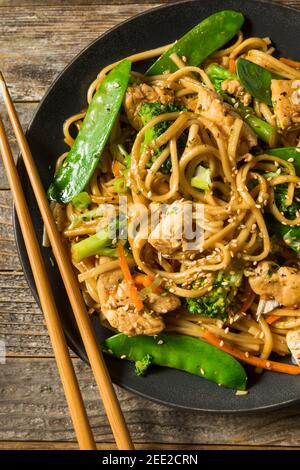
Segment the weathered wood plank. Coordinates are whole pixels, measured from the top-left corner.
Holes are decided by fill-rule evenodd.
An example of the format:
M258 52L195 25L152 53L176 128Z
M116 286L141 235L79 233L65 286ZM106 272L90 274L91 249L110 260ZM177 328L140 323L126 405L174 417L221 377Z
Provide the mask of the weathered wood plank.
M12 219L12 199L11 195L9 191L0 191L0 271L3 270L7 271L10 270L18 270L21 268L19 260L16 249L13 230Z
M182 444L223 445L300 446L300 411L298 406L279 411L249 416L236 416L212 415L173 409L149 401L117 388L117 393L134 441L138 443L149 443ZM0 365L1 384L0 389L0 440L57 441L75 441L63 393L54 361L50 359L8 358L6 365ZM88 366L76 358L74 363L96 440L103 443L113 442L103 408L99 401L97 389Z
M15 7L7 6L1 6L0 25L1 34L0 57L2 70L11 88L12 95L14 100L29 101L40 100L50 84L67 63L84 47L105 31L127 18L146 10L158 4L150 2L146 3L142 2L114 4L106 4L104 8L99 8L100 4L92 3L87 9L85 1L78 5L62 2L57 2L51 5L40 2L31 2L27 6L22 1L22 6ZM299 7L299 0L289 0L289 4ZM64 18L63 27L61 21L62 16Z
M167 3L177 3L182 0L137 0L86 0L88 1L80 0L47 0L45 3L45 0L1 0L0 6L9 6L16 7L23 6L30 7L38 5L44 5L47 3L47 6L60 5L67 5L71 7L75 5L87 6L88 5L116 5L144 3L150 4L153 3L157 4L158 3L162 4Z
M0 24L1 37L0 50L1 69L9 85L13 99L19 101L31 101L40 100L52 81L70 60L84 47L108 29L126 19L153 6L153 4L142 4L106 5L104 9L96 5L73 5L70 13L70 6L62 4L49 6L44 4L31 7L21 6L17 8L17 23L16 19L16 8L7 7L1 7Z
M244 446L218 445L202 445L197 444L193 445L185 444L172 444L150 443L139 443L135 445L136 450L160 450L169 451L190 450L194 451L199 450L275 450L299 450L299 447L263 446L250 446L242 445ZM78 450L78 446L77 443L71 442L61 442L35 441L31 442L27 441L2 441L0 444L0 450L31 450L35 451L42 450ZM108 442L109 443L97 443L97 450L101 450L105 451L110 450L117 450L116 445Z
M18 103L15 105L22 125L24 129L26 129L31 119L35 109L36 109L37 103ZM12 150L15 160L16 160L18 153L19 153L15 138L14 137L12 129L9 123L9 120L3 104L2 105L0 101L0 115L3 121L8 137ZM8 184L2 161L0 157L0 190L4 189L8 189ZM1 8L0 10L0 16L1 14ZM0 204L1 207L1 201Z
M8 356L45 357L53 357L52 348L44 322L43 315L33 297L22 272L7 272L0 272L0 339L5 340L6 344L6 351Z
M152 3L158 3L162 4L169 3L177 3L182 0L159 0L159 2L156 0L92 0L87 0L85 3L84 0L61 0L59 3L59 0L47 0L47 5L57 5L61 4L73 6L74 5L105 5L109 4L114 5L130 4L145 3L151 4ZM45 0L1 0L1 6L11 6L15 7L20 6L34 6L38 5L45 4ZM282 3L291 6L299 6L299 0L272 0L276 3Z

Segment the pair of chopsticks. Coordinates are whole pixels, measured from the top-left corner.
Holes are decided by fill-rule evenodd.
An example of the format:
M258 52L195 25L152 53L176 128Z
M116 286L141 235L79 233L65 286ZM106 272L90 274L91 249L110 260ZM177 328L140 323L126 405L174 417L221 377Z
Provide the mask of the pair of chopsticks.
M130 450L134 449L123 415L99 346L95 337L76 277L52 215L40 178L4 79L0 71L0 87L8 114L27 172L51 245L58 266L70 301L77 324L104 406L118 448L124 450ZM53 349L79 446L83 450L95 450L96 446L70 356L52 291L47 275L29 211L2 120L0 119L0 152L2 156L26 248Z

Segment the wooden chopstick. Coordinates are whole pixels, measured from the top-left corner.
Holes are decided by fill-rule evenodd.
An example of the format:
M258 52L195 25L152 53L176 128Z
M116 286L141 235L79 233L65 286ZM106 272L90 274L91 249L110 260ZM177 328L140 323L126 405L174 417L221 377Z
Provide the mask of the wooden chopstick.
M134 449L124 418L109 375L100 347L97 342L82 296L79 285L72 267L69 257L63 244L55 223L45 192L20 123L2 74L0 73L0 86L6 107L30 181L51 244L52 250L62 277L72 308L84 345L105 409L118 448L124 450L130 450Z
M20 180L13 158L1 118L0 119L0 152L2 156L13 198L32 271L52 345L58 368L68 404L74 428L80 449L85 450L94 450L96 447L76 377L55 303L51 287L49 282L29 211L22 188Z

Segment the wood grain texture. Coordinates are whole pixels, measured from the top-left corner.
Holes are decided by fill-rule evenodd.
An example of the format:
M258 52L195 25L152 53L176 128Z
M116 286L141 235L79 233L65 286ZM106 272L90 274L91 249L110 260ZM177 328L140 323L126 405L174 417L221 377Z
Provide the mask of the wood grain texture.
M3 169L0 162L0 339L6 339L7 361L5 365L0 365L0 449L52 449L75 448L74 435L42 315L30 292L21 269L16 250L12 226L12 203ZM22 124L26 127L39 101L52 81L68 62L85 46L109 28L129 17L161 3L170 3L170 0L47 0L0 0L0 58L1 68L10 86ZM177 410L153 403L118 388L117 392L134 440L140 449L237 448L266 446L287 448L300 446L300 408L296 406L274 412L248 416L229 416L202 414ZM99 447L105 449L114 448L111 433L88 366L74 356L74 362ZM300 0L281 0L277 2L300 8ZM7 126L15 157L18 153L8 125ZM0 114L5 116L0 102Z
M299 406L278 411L244 417L234 416L210 415L173 409L159 404L153 403L117 388L117 393L134 441L138 443L193 444L212 445L263 445L300 446L300 411ZM59 381L56 367L52 359L42 359L26 358L22 359L22 372L20 368L20 360L16 358L8 358L7 363L0 366L1 383L0 388L0 440L20 440L73 441L74 436L63 393ZM97 442L113 442L109 427L97 393L97 389L88 366L78 359L73 359L94 434Z
M193 451L202 450L250 450L300 450L299 446L254 446L238 445L234 446L232 445L209 445L193 444L195 445L187 444L172 444L158 443L137 443L135 446L136 450L163 450L168 451L189 450ZM67 441L63 442L43 441L2 441L0 444L0 450L30 450L34 451L41 450L75 450L79 448L76 443ZM116 446L112 443L97 442L96 444L98 450L116 450Z

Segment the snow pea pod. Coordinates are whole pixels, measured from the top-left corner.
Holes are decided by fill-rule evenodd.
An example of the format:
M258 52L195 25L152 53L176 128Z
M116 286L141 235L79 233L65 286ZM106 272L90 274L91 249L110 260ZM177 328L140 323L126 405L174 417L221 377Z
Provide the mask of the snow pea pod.
M129 337L121 333L107 339L102 345L104 351L108 351L117 357L126 359L130 361L141 361L146 357L151 357L153 364L177 369L188 372L192 374L200 376L229 388L241 390L245 390L246 386L247 378L244 368L239 362L229 355L202 340L188 336L170 333L163 333L155 337L147 336L139 336Z
M124 60L111 71L104 80L95 94L89 106L81 128L64 162L55 174L54 179L48 190L48 199L64 203L68 203L86 187L95 170L107 141L119 112L128 83L131 67L130 61Z
M300 176L300 147L284 147L280 148L276 148L268 150L265 153L278 157L286 161L290 161L294 167L296 172L297 176Z
M172 72L176 72L177 68L174 62L169 57L175 53L181 57L186 56L188 65L193 66L199 66L206 58L225 44L239 31L244 21L244 17L241 13L231 10L225 10L216 13L208 17L201 22L177 41L159 57L157 61L147 70L146 75L152 75L161 74L168 70Z
M236 63L236 72L239 80L241 84L251 96L259 100L260 101L272 106L271 91L271 80L281 78L270 72L264 68L248 60L241 58L239 58Z

